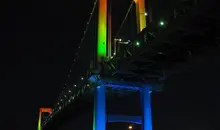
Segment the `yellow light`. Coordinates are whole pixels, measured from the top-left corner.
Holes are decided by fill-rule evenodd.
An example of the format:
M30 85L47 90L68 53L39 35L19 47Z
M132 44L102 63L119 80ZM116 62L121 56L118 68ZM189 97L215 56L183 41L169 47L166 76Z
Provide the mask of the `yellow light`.
M101 57L106 57L107 51L106 41L107 39L107 0L99 0L99 9L98 24L98 41L97 50L98 61L101 61Z
M129 129L130 130L133 128L131 125L128 127Z
M137 8L136 9L136 15L138 23L137 26L138 24L138 33L142 31L146 26L146 15L145 11L146 13L145 4L145 0L134 0L135 3Z

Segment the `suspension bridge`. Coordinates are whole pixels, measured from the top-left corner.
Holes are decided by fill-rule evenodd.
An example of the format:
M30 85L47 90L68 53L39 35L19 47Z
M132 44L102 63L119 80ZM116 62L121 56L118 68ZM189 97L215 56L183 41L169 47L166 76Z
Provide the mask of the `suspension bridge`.
M164 80L168 77L179 72L191 62L196 57L208 50L219 48L220 43L219 22L218 11L213 9L219 9L212 1L192 0L185 0L183 1L177 0L171 4L170 2L155 0L123 0L129 3L126 11L123 12L124 17L119 20L115 15L113 8L115 4L113 0L95 0L84 34L78 46L78 52L76 52L75 57L66 82L60 95L53 108L41 108L39 117L38 130L43 130L58 129L59 124L68 120L72 116L81 116L77 111L79 109L93 109L93 130L106 130L106 123L119 122L128 122L142 125L142 130L152 130L151 93L163 91ZM138 94L140 102L140 113L134 116L126 115L114 114L107 112L108 107L107 102L116 100L119 98L131 98ZM42 113L49 113L49 115L42 121ZM84 104L83 107L77 108L79 103ZM120 26L114 27L118 22Z

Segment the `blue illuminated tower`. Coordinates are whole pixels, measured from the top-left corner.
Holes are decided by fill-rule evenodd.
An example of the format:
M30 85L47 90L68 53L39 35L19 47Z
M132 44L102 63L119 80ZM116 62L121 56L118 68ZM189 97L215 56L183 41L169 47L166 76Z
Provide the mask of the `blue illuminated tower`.
M147 86L147 85L142 87L128 86L121 85L122 88L123 87L129 87L132 89L139 89L140 95L142 96L140 96L142 111L143 111L141 116L132 116L110 115L106 115L106 87L108 86L104 85L103 86L99 85L101 86L97 86L95 94L95 102L94 107L95 105L94 112L94 119L93 130L105 130L106 128L106 123L109 122L130 122L143 125L142 126L142 130L152 130L152 126L151 109L151 86ZM113 83L111 87L116 87ZM119 87L121 87L120 86L116 86Z
M149 85L132 82L132 83L113 80L109 78L96 78L99 77L94 75L89 78L90 82L94 82L98 83L96 88L95 90L95 94L94 115L94 119L93 130L105 130L106 128L106 123L117 122L128 122L142 125L142 130L152 130L151 106L151 92L154 91L160 91L160 87ZM137 116L117 115L107 115L106 112L106 88L109 87L113 89L114 91L114 88L131 89L140 92L140 97L142 114L141 116Z

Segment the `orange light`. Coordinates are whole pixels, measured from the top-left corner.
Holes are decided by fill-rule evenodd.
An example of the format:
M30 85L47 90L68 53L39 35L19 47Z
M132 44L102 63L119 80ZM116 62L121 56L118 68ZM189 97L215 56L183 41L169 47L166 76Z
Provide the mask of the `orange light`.
M127 128L130 130L133 128L131 125Z
M51 108L40 108L39 116L38 125L38 130L41 130L41 121L42 113L46 112L51 114L53 109Z

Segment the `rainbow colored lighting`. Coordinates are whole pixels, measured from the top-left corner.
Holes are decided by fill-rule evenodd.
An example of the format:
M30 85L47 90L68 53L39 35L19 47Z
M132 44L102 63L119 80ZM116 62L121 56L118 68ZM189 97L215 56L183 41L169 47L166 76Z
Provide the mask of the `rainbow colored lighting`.
M98 86L96 90L95 96L94 113L93 130L106 130L106 87L104 86Z
M138 25L137 23L138 27L138 33L142 31L146 26L146 19L145 12L146 14L145 4L145 0L134 0L134 1L136 5L136 13L137 21Z
M96 100L94 100L94 104L93 117L93 130L96 130L96 110L95 112L96 108ZM94 98L96 99L96 94Z
M45 113L50 113L51 114L53 109L51 108L40 108L39 115L38 126L38 130L41 130L41 125L42 113L47 112Z
M99 0L99 4L98 25L98 38L97 51L98 61L100 62L102 57L106 57L107 53L107 48L106 44L107 40L107 0Z

